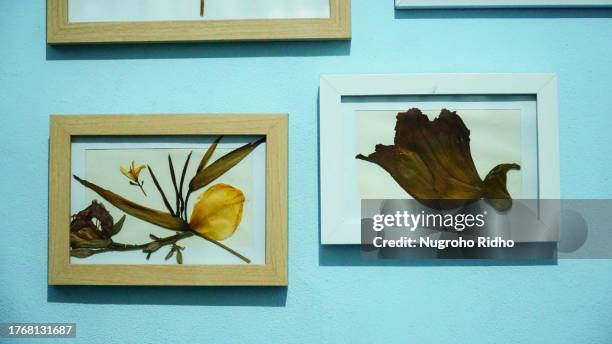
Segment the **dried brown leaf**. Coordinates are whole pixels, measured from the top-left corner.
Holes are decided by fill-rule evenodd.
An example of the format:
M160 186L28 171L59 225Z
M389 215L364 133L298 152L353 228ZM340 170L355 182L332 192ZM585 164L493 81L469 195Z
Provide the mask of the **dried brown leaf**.
M398 114L396 124L394 146L377 145L374 153L366 156L360 154L356 158L377 164L386 170L403 189L420 202L435 209L452 209L471 201L485 197L497 210L507 210L511 204L511 198L506 188L506 174L509 170L521 168L516 164L502 164L494 168L483 182L477 171L471 155L470 146L470 132L458 114L445 109L441 111L439 117L432 121L417 108Z
M171 214L162 212L154 209L148 208L128 200L116 194L97 185L82 179L76 176L73 176L76 180L86 187L94 191L103 198L126 213L142 220L166 229L177 231L183 231L188 230L188 224L180 218L172 216Z
M218 144L223 137L224 136L219 136L208 149L204 156L203 157L196 171L196 174L200 172L201 170L205 168L208 162L214 153Z
M118 222L114 224L112 229L111 236L115 236L116 235L122 230L126 217L126 215L123 215Z
M261 139L245 145L225 155L217 160L207 167L205 167L197 173L191 181L189 186L191 192L195 191L210 184L212 182L221 176L235 166L251 153L255 148L265 141L265 137Z

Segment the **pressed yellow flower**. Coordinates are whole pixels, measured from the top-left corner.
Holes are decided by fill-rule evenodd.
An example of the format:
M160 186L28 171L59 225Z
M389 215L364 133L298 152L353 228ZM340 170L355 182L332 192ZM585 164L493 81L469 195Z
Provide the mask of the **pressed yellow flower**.
M245 199L244 195L242 191L230 185L224 184L216 184L205 191L199 198L193 209L189 224L193 230L207 238L219 241L227 239L233 235L241 221Z
M129 180L130 178L130 184L139 187L145 196L147 196L146 192L144 190L143 186L144 182L140 182L139 180L139 176L141 172L145 167L147 165L143 164L139 166L136 166L134 160L132 160L131 164L129 168L129 169L123 166L120 166L120 170L122 174L124 174Z
M139 166L135 166L135 161L133 160L130 165L129 169L123 166L120 166L120 169L121 173L131 180L137 183L139 182L139 177L140 173L145 167L145 165L143 164Z

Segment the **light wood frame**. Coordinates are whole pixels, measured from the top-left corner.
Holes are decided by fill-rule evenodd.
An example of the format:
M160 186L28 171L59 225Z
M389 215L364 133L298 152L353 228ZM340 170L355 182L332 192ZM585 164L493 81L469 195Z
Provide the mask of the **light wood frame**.
M220 41L303 40L346 40L351 38L351 5L350 0L330 0L330 18L310 19L232 20L168 21L136 22L70 23L68 15L68 0L47 0L47 43L52 44L98 43L171 42Z
M343 110L342 98L348 96L413 96L436 95L534 95L537 108L538 190L539 199L559 200L560 194L559 131L558 126L557 81L555 74L397 74L395 75L322 75L320 81L320 118L319 125L320 147L326 147L320 150L320 190L321 244L361 244L361 238L359 224L355 224L343 216L345 204L342 197L348 192L340 188L347 175L337 173L345 169L341 162L341 150L344 144L338 131L346 125L342 116ZM551 211L546 214L540 214L545 223L554 223L547 217L558 215Z
M612 0L395 0L395 5L397 9L416 9L439 8L507 8L515 7L519 8L548 7L603 7L612 6Z
M52 115L50 122L49 207L49 245L48 284L53 285L225 285L280 286L287 285L287 115L102 115L64 116ZM266 135L266 265L82 265L70 264L69 248L71 158L71 141L73 136L166 136L213 135Z

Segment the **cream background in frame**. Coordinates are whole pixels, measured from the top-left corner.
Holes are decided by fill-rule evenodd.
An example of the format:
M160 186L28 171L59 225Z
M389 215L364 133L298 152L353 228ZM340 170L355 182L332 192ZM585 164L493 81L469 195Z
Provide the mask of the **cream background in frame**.
M179 179L187 155L193 150L191 161L185 177L185 190L205 152L216 136L170 139L166 138L146 139L133 142L114 139L108 143L100 139L85 141L78 140L72 143L72 169L73 173L139 204L166 212L162 199L146 168L141 172L140 179L145 181L144 188L148 196L144 196L138 187L130 185L128 180L119 170L120 165L127 166L133 159L138 164L146 163L152 167L159 182L173 208L175 204L174 190L169 171L167 156L171 154L176 175ZM246 195L242 220L234 235L222 242L251 260L251 264L265 264L265 143L258 147L240 163L209 185L192 194L189 202L188 219L199 196L213 185L223 183L231 185L241 190ZM198 237L191 237L181 241L177 244L186 248L183 252L184 264L220 264L229 265L246 263L222 249ZM128 264L132 265L155 264L177 264L175 259L163 260L169 250L168 246L152 254L148 261L142 251L110 252L95 255L86 259L71 258L71 264ZM118 242L129 244L142 244L150 241L149 234L164 237L173 236L174 232L153 225L128 215L122 231L112 239ZM104 204L116 221L122 216L123 212L111 205L92 191L72 180L71 215L85 208L95 199ZM211 160L211 162L239 147L258 138L243 136L236 137L228 136L223 138Z
M521 119L521 111L514 109L499 109L495 110L475 109L467 109L456 111L470 131L470 146L473 160L479 175L483 179L492 168L502 163L517 163L522 166ZM383 111L356 111L356 137L355 142L356 154L368 155L374 152L376 144L393 145L397 113L407 110L385 110ZM377 165L364 161L355 159L359 199L398 199L411 198L384 169ZM517 199L522 197L522 176L521 171L510 171L507 176L507 187L512 197ZM439 115L440 109L423 109L422 110L432 121Z
M122 22L155 21L190 20L227 20L260 19L299 19L330 18L330 0L205 0L204 16L200 16L200 0L68 0L68 15L70 23L101 22Z

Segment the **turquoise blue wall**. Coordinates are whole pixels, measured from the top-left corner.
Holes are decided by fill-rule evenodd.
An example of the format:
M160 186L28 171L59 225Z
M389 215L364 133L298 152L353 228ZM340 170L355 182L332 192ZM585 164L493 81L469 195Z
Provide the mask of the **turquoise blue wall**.
M318 241L318 190L317 105L319 74L334 73L483 72L554 72L559 76L562 195L568 198L612 198L612 10L492 10L395 12L391 0L353 0L353 41L343 42L199 44L51 47L45 45L45 1L0 1L0 189L2 193L0 212L0 321L78 322L79 339L70 343L124 343L128 342L193 343L355 342L456 343L612 343L612 261L560 261L558 265L426 264L391 263L367 266L356 257L354 248L320 248ZM52 288L47 286L47 195L48 117L50 113L177 113L184 112L290 112L289 221L289 288L111 288L85 287Z

